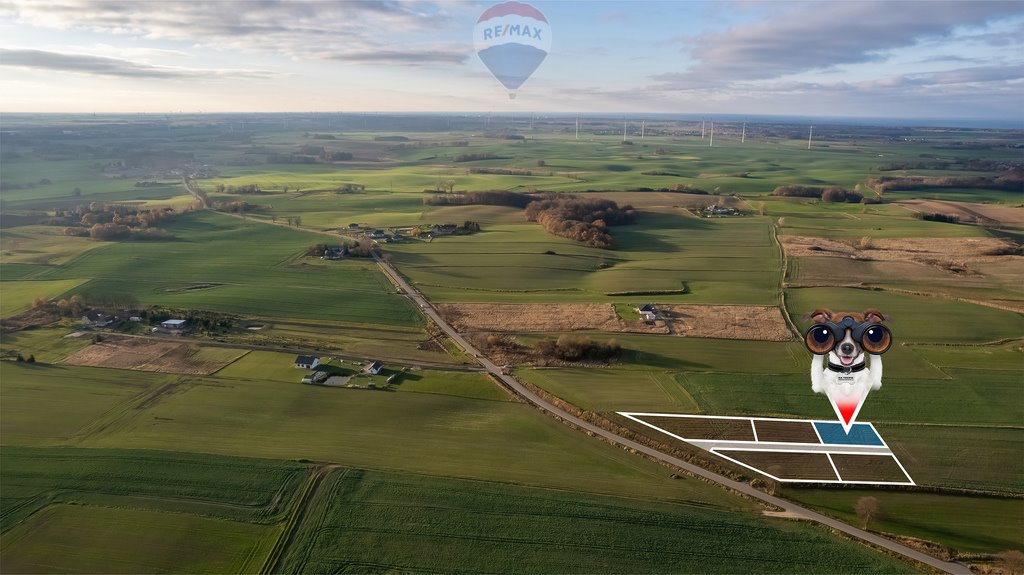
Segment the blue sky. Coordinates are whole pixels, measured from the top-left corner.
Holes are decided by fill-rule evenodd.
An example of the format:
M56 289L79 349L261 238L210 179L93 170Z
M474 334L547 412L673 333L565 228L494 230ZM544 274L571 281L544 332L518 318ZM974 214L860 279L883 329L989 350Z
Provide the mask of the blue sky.
M233 1L173 2L129 0L0 0L0 110L9 112L466 111L654 112L869 117L1000 118L1024 128L1024 2L531 2L546 15L553 33L550 54L512 101L475 55L471 37L477 18L492 2L419 1L415 2L253 2Z

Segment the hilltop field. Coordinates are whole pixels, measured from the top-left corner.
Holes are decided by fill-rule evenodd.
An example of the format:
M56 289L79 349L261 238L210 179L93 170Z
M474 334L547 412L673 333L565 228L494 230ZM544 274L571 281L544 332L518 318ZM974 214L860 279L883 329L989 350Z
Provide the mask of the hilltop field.
M0 219L0 571L333 573L338 571L553 572L909 572L918 567L803 522L765 515L755 503L584 435L518 400L427 318L370 256L375 252L395 266L447 321L514 377L555 397L589 420L624 425L618 411L832 419L831 405L809 389L810 355L800 340L813 308L858 311L875 308L889 314L896 344L885 356L885 378L858 418L873 423L918 485L907 489L775 484L723 459L714 468L855 525L857 499L876 496L883 513L868 529L988 569L1003 551L1024 549L1024 201L1023 134L1018 131L815 126L811 150L803 127L771 124L721 127L711 147L694 122L648 121L644 133L595 117L576 140L568 119L538 117L535 125L478 118L291 118L289 131L274 117L184 116L158 123L136 117L20 117L3 134ZM316 355L331 385L303 385L296 355ZM185 318L185 332L162 322Z

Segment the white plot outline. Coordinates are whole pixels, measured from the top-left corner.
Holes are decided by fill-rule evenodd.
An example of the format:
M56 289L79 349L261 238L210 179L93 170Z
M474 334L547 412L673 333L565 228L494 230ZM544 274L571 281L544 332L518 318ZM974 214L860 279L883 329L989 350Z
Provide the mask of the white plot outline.
M783 483L811 483L830 484L916 486L916 484L894 453L871 422L857 422L869 426L882 445L858 445L831 443L824 442L815 423L833 424L836 422L788 418L775 418L744 416L725 416L640 412L615 412L619 415L664 434L699 448L748 469ZM740 451L779 453L796 453L825 454L837 479L826 480L820 479L784 479L728 456L724 452ZM750 421L754 440L729 440L730 446L705 446L700 443L710 443L718 440L688 439L657 426L639 417L650 417L692 419L721 419ZM843 480L831 456L834 455L861 455L886 456L893 460L908 481L871 481ZM790 442L766 442L758 440L754 421L810 423L820 443ZM875 453L845 449L844 448L871 447ZM757 447L767 445L784 445L788 449ZM820 448L813 450L800 448L800 446Z

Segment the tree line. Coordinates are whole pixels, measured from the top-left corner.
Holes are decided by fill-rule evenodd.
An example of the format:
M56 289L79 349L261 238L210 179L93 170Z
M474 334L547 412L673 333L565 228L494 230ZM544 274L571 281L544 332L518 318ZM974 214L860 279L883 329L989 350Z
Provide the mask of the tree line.
M909 191L936 188L967 188L997 190L1024 193L1024 168L1016 167L1003 174L996 176L882 176L869 178L866 183L878 193L883 193L888 190L905 190Z
M814 198L829 202L844 203L859 203L863 200L863 196L858 190L851 190L838 186L817 186L795 185L783 185L775 188L771 194L775 196Z

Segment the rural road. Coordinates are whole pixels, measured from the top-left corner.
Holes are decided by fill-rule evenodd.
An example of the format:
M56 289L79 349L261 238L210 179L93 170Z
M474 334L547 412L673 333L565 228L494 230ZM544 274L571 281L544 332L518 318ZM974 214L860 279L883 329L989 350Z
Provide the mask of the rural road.
M787 513L820 523L850 536L899 554L947 573L959 575L970 575L971 571L962 564L944 561L788 501L762 492L745 483L739 482L628 439L578 418L550 403L524 386L513 377L503 373L501 367L495 364L461 336L436 310L425 297L402 277L395 268L375 251L374 258L388 277L432 320L450 337L485 368L489 374L498 379L519 396L540 409L581 429L599 436L621 447L631 449L748 496L783 509Z

